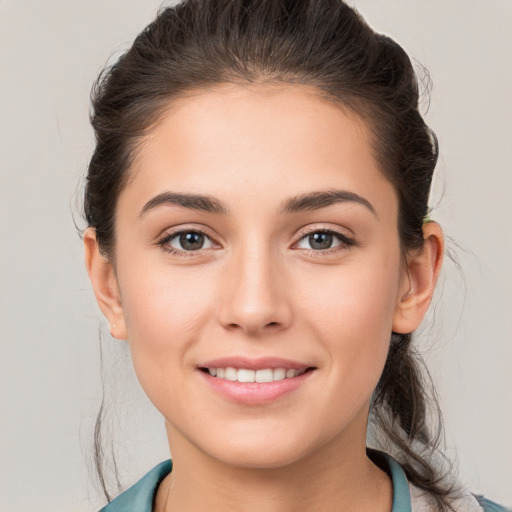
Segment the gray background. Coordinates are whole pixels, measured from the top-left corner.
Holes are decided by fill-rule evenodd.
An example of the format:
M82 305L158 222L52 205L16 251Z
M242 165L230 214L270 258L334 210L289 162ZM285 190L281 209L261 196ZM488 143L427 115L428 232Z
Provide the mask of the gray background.
M72 219L77 188L92 148L92 134L88 124L88 94L93 80L109 56L125 48L138 31L152 19L161 0L0 0L0 512L94 511L100 503L90 462L93 421L100 399L99 324L106 333L83 267L82 249ZM434 216L461 248L452 243L464 272L464 280L453 263L447 262L436 300L436 313L429 315L420 342L437 383L447 430L447 454L458 459L462 481L472 490L511 505L512 459L512 392L512 234L512 73L511 0L352 0L374 27L395 37L411 55L430 69L434 83L431 106L426 117L441 141L441 157L434 189ZM105 364L112 405L115 444L121 455L121 474L127 484L168 456L162 421L143 396L132 374L125 345L105 337Z

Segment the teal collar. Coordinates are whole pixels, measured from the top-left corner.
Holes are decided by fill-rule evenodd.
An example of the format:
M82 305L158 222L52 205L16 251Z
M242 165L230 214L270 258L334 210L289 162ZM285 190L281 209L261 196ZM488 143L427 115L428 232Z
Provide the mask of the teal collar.
M172 461L168 460L161 463L151 470L139 481L116 498L110 503L101 509L100 512L152 512L153 508L153 504L157 489L160 483L172 470ZM411 502L408 483L404 472L396 460L384 453L374 450L368 450L368 454L372 461L389 474L393 485L393 499L392 512L411 512Z
M392 481L393 493L392 512L412 512L410 492L407 478L400 464L393 458L389 455L383 452L371 449L367 449L368 457L378 466L389 475Z
M148 472L142 479L121 494L111 502L98 512L152 512L153 508L153 504L157 489L160 483L172 470L172 461L168 460L161 463Z

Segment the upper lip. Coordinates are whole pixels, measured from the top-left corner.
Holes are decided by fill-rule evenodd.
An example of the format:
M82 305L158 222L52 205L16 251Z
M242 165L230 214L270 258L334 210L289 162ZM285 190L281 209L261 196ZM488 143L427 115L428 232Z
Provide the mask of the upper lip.
M272 357L251 358L238 356L232 356L230 357L224 357L204 362L198 365L198 368L223 368L232 367L238 369L249 369L253 370L264 369L274 369L278 368L302 370L314 367L311 365L300 362L287 359Z

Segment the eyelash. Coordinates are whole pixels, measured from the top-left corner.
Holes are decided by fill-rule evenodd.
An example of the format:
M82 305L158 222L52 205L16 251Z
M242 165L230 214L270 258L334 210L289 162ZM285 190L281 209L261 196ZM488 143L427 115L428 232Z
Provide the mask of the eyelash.
M329 234L335 237L341 244L324 250L313 250L315 249L306 250L309 254L316 257L344 250L347 250L356 245L355 241L339 231L327 228L322 228L302 232L299 239L293 244L295 245L312 234L319 233ZM166 234L158 240L156 245L160 247L165 251L175 256L182 257L195 257L202 249L194 250L179 250L167 245L175 238L186 233L195 233L200 234L209 239L215 244L216 242L203 230L199 228L184 229Z
M215 243L210 235L209 235L203 230L199 228L193 228L189 229L183 229L169 233L166 233L163 237L158 240L157 245L167 252L175 256L182 257L192 257L201 251L200 250L194 251L179 250L172 247L168 244L175 238L183 234L188 233L195 233L200 234L209 239L212 240L212 243Z
M316 250L312 249L306 250L311 256L318 257L348 250L352 247L357 245L355 240L350 238L340 231L328 228L316 228L318 229L307 230L300 233L300 237L294 245L295 245L307 237L316 233L329 234L336 238L340 242L339 245L322 250Z

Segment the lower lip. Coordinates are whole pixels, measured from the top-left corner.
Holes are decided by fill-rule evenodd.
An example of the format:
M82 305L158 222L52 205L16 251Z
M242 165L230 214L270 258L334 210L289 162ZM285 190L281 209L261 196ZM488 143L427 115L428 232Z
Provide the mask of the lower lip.
M265 404L276 400L284 395L296 390L307 382L314 372L314 370L310 370L296 377L283 379L283 380L264 383L259 383L253 382L247 383L235 381L230 381L225 379L214 377L205 372L198 370L209 386L219 394L236 402L247 404Z

